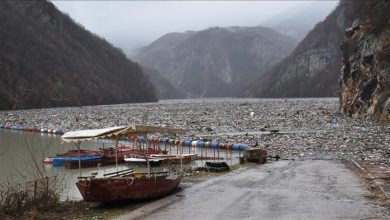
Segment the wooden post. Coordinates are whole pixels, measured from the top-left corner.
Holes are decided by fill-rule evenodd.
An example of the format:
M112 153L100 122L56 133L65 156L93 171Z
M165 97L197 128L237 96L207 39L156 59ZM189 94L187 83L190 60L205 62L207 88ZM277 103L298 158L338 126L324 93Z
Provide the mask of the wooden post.
M205 153L206 151L205 155L207 161L207 147L205 147Z
M217 155L217 160L219 160L219 148L217 146L217 151L218 155L217 153L218 157ZM215 148L214 147L214 149L215 149Z
M37 190L37 180L35 180L34 183L34 200L36 198Z
M230 161L232 158L232 149L228 148L228 152L230 153Z
M203 148L201 148L201 158L203 158Z
M214 150L214 158L213 158L215 161L215 147Z

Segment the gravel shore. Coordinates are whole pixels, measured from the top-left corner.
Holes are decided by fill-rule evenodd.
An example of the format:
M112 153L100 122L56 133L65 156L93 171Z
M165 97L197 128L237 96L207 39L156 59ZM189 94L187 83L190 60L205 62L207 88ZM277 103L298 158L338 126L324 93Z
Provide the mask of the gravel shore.
M122 125L128 125L133 123L184 128L188 130L188 136L196 139L200 137L214 139L220 142L243 143L254 144L256 140L259 141L260 146L265 146L271 155L278 154L285 159L352 159L374 161L380 166L390 167L390 126L385 124L378 124L368 121L345 117L339 113L339 100L335 98L315 98L311 99L201 99L179 100L164 100L157 103L128 104L42 109L6 111L0 111L0 124L17 124L23 127L59 128L71 130L99 128ZM279 132L270 132L272 129Z

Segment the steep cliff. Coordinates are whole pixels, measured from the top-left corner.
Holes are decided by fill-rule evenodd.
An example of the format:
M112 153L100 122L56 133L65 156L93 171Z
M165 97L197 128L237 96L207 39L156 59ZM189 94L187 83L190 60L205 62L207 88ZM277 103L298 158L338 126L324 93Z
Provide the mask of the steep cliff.
M338 83L341 65L341 54L339 48L343 40L343 34L350 21L344 15L345 8L340 4L325 20L317 24L299 44L292 54L274 66L262 76L261 76L247 88L237 95L241 96L258 97L324 97L337 96L339 88Z
M134 58L144 65L152 67L173 84L177 88L185 93L187 97L225 97L232 96L239 90L243 88L273 64L289 54L296 45L296 41L271 29L262 27L235 27L221 28L218 27L196 32L176 33L172 33L165 35L146 47L140 50Z
M347 16L354 20L352 25L345 31L345 38L342 47L342 75L340 81L341 88L340 95L340 104L341 112L350 116L360 117L377 121L383 121L390 122L390 28L389 24L390 20L390 5L389 1L376 1L343 1L348 9Z
M142 71L139 65L127 59L121 51L112 47L109 43L86 30L66 15L62 14L52 3L45 1L2 1L0 7L0 109L38 108L47 107L88 105L135 102L157 101L154 88Z

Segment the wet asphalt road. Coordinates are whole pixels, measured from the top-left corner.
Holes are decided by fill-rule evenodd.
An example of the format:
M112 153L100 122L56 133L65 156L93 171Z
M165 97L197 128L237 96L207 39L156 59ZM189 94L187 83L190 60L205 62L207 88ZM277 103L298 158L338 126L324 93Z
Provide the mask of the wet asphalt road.
M304 161L284 161L274 162L252 168L241 168L225 175L210 179L163 199L148 204L126 215L120 217L119 219L131 219L135 218L150 219L282 219L390 219L390 217L384 208L375 205L364 196L369 194L365 187L361 185L359 178L341 164L335 161L315 160L308 160Z

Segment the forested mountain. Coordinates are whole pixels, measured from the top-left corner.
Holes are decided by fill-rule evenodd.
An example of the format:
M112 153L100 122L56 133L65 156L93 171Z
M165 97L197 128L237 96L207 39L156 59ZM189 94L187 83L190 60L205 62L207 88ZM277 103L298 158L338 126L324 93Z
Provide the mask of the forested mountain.
M181 33L170 33L161 37L146 47L139 50L134 59L140 62L142 65L149 66L157 70L161 75L167 79L177 88L185 93L186 97L226 97L231 96L244 87L260 75L268 68L290 53L296 45L296 41L290 37L281 34L271 29L262 27L229 27L225 28L215 27L200 31L196 31Z
M185 96L183 92L177 89L173 86L171 82L170 82L158 73L158 71L150 67L147 67L143 66L142 68L144 73L148 76L151 82L154 86L158 97L158 99L181 99L185 98Z
M342 44L345 28L351 23L350 19L345 16L345 6L339 5L325 20L317 24L299 44L289 57L287 57L274 66L242 92L238 94L239 96L260 97L323 97L338 96L339 90L339 85L338 81L340 76L341 60L340 45Z
M142 71L139 65L127 59L125 55L118 49L113 47L108 42L93 34L74 22L70 17L61 13L52 3L45 1L1 1L0 7L0 109L40 108L45 107L91 105L132 102L148 102L157 100L154 88Z

